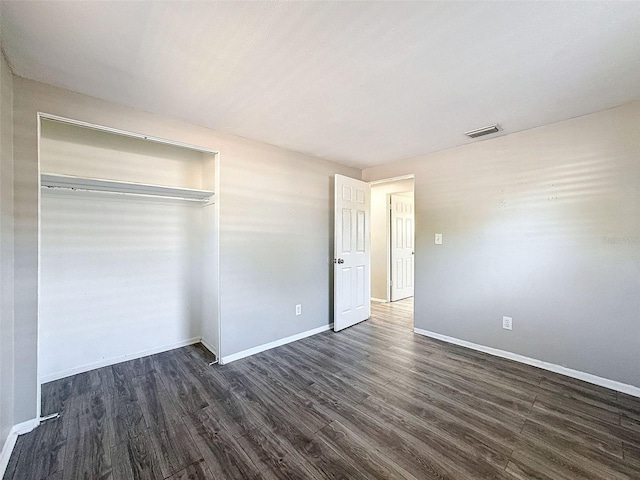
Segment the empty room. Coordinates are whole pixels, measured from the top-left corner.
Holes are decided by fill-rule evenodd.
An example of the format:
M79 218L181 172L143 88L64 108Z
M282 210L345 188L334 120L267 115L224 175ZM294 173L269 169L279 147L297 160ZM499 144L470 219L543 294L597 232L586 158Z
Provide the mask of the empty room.
M434 1L28 1L0 0L0 478L7 480L362 479L640 479L640 2Z

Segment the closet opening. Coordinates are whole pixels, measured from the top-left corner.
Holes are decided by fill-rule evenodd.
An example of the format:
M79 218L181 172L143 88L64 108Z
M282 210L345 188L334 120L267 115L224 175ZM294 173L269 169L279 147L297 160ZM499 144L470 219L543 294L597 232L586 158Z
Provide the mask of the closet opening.
M39 201L38 358L38 417L42 384L98 368L200 342L219 359L220 353L219 274L219 151L46 114L40 112L38 137L40 190Z

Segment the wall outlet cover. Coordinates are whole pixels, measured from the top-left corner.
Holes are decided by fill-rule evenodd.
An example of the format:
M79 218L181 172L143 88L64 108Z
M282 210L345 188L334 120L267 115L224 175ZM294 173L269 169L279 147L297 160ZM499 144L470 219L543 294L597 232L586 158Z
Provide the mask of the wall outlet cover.
M503 328L508 330L512 330L512 317L503 316Z

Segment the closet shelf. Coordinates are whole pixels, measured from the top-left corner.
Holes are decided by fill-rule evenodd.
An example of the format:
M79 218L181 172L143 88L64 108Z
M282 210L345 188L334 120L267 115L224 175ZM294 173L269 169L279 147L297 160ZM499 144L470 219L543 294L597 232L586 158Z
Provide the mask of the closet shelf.
M214 195L214 191L148 184L111 180L49 173L41 173L41 186L48 187L74 189L96 191L167 197L197 201L203 201L207 200Z

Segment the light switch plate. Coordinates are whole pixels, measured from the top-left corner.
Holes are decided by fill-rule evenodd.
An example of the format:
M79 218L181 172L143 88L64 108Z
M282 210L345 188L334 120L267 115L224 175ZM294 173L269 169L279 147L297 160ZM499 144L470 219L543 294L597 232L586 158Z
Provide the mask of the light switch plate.
M443 240L443 235L440 233L436 233L435 236L435 244L437 245L441 245Z

